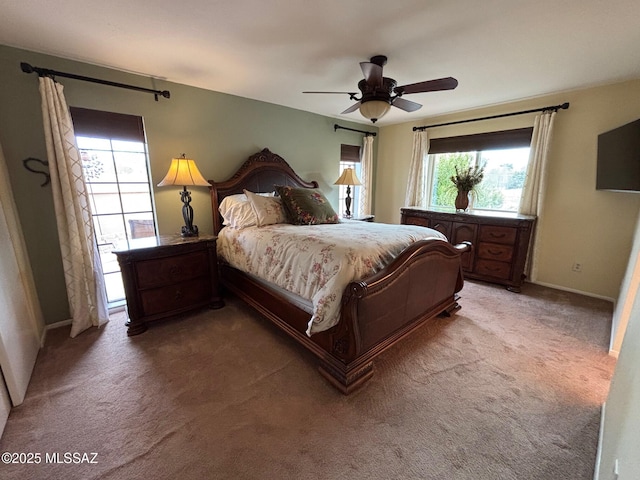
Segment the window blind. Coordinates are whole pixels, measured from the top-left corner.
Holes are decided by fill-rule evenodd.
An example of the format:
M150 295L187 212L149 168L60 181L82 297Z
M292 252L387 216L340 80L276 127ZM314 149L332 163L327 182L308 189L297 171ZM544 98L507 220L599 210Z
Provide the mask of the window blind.
M132 141L145 143L145 137L142 117L133 115L94 110L76 107L70 107L71 114L74 126L75 134L81 136Z
M360 146L341 144L341 154L340 161L345 162L349 162L360 163Z
M533 127L469 135L430 139L429 154L492 150L524 147L529 147L530 145Z

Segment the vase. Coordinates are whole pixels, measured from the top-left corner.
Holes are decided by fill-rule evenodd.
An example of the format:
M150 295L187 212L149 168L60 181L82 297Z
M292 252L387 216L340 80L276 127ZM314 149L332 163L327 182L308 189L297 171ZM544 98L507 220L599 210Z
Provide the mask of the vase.
M469 203L469 191L459 190L457 195L455 199L455 205L456 211L466 211L468 207Z

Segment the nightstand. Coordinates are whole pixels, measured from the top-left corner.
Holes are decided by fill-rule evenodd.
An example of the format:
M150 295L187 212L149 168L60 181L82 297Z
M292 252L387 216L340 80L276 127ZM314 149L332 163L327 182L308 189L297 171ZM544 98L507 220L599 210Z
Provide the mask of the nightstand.
M148 322L168 317L206 306L213 308L222 308L224 304L219 289L216 248L217 237L210 235L202 235L198 237L183 237L176 235L141 238L129 241L129 248L115 251L121 270L127 303L127 310L129 319L127 323L129 337L146 331Z

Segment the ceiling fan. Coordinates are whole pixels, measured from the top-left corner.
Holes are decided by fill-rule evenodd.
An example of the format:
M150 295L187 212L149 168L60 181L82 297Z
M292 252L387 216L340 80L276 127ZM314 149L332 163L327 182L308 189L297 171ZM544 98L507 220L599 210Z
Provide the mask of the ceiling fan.
M383 76L383 67L387 62L387 56L377 55L371 58L369 62L361 62L360 66L365 78L358 83L358 87L361 93L361 98L357 97L358 92L338 92L306 91L302 93L321 94L347 94L353 100L358 101L340 114L347 114L359 109L361 114L374 123L388 112L391 106L396 107L408 112L419 110L423 105L405 99L400 97L407 94L455 89L459 83L454 77L448 77L399 86L394 79Z

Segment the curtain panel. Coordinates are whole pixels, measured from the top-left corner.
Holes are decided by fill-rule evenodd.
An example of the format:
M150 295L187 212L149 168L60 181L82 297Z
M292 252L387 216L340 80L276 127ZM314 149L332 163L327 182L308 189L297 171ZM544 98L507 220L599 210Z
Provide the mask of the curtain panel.
M429 156L429 139L427 131L423 131L415 131L413 138L413 145L408 184L405 201L405 206L427 207L427 176Z
M108 310L101 263L95 239L89 201L84 180L80 155L76 145L72 121L63 91L62 85L47 77L39 77L47 155L50 167L52 190L70 312L72 319L71 338L92 326L99 326L108 321Z
M539 251L544 212L544 196L546 188L547 163L556 111L548 111L536 116L532 134L528 164L518 213L528 215L534 215L538 217L537 223L532 240L525 270L531 281L537 281L537 259Z
M360 195L359 213L361 216L370 215L372 210L372 196L373 174L373 145L374 137L368 135L363 138L363 145L361 153L361 179L362 185Z

